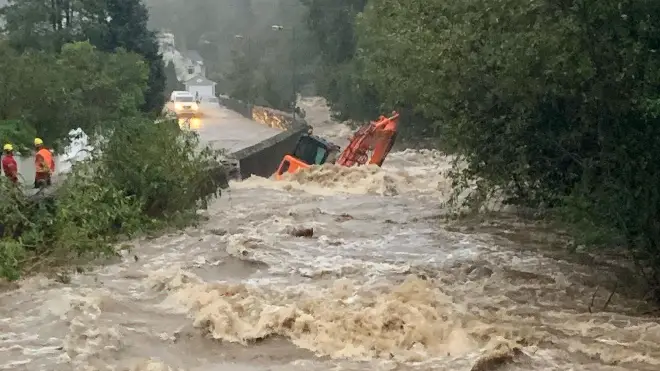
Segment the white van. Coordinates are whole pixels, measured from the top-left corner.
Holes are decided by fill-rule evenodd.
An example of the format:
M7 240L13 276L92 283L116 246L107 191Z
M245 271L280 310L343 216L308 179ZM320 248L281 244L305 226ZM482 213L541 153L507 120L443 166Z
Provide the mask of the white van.
M173 91L170 96L170 102L173 102L176 96L181 95L191 95L191 93L187 91Z
M178 91L174 91L171 95L170 101L174 104L174 110L177 115L183 114L186 115L193 115L197 114L199 110L199 106L194 97L191 93L187 92Z

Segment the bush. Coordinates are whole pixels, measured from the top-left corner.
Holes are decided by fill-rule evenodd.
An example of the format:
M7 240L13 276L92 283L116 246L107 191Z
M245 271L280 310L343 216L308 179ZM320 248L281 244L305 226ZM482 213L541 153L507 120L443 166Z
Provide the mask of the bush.
M0 277L4 277L11 280L16 279L20 276L19 271L21 263L25 256L25 250L23 244L14 239L21 234L25 226L29 225L30 221L25 210L28 210L28 201L19 189L2 176L0 179L0 192L2 192L2 197L0 197L0 213L2 220L0 224Z
M32 149L31 145L37 134L33 127L27 123L21 120L4 120L0 122L0 139L2 146L6 143L14 143L14 149L19 152L27 151L28 149Z
M175 121L168 120L157 123L143 119L132 119L122 126L117 128L108 140L101 144L101 152L99 174L112 185L136 197L142 205L144 215L154 218L169 218L192 211L201 203L206 203L211 197L218 196L222 184L221 179L215 179L209 172L209 167L217 166L221 153L206 147L200 150L200 142L197 134L189 131L181 131Z
M77 255L82 255L88 253L108 253L111 244L120 235L130 235L140 231L143 221L141 210L141 204L137 198L129 195L123 190L111 183L105 182L100 174L95 174L94 170L97 164L92 159L75 167L57 194L53 225L55 233L52 237L54 242L47 248L73 252Z
M30 198L5 179L0 179L0 190L4 196L0 200L1 223L0 258L0 276L11 280L19 277L27 262L34 259L64 262L81 257L93 257L115 254L113 245L123 238L155 230L175 223L179 226L197 221L197 207L220 195L220 189L227 182L216 174L223 174L218 160L221 153L207 147L201 148L196 133L178 130L178 125L169 121L158 123L142 118L125 120L105 139L97 142L97 149L85 160L75 164L59 185Z

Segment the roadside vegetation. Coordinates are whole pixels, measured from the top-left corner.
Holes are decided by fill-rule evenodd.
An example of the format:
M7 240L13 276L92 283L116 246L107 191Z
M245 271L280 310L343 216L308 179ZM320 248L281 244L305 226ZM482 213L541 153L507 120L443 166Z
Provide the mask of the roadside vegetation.
M17 188L2 176L0 180L0 223L2 230L0 244L0 276L12 280L33 269L105 255L114 255L116 243L127 238L173 226L182 227L197 221L197 209L219 194L225 180L218 174L219 152L201 147L196 134L180 130L177 122L159 119L163 105L166 77L154 35L146 29L147 13L140 1L101 0L88 2L54 2L52 6L44 6L42 1L12 1L2 11L6 24L6 36L0 43L0 84L0 138L26 156L32 156L32 142L35 137L43 138L47 146L62 151L71 143L70 131L80 128L87 134L93 149L53 186L34 196L30 178Z

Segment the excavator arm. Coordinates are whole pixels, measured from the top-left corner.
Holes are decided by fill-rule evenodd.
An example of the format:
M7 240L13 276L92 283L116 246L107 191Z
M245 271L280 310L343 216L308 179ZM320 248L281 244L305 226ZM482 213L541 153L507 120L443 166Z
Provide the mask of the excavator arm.
M341 154L336 163L342 166L349 166L371 164L381 166L392 148L396 139L398 126L399 116L398 112L393 112L391 117L380 116L379 119L361 127L353 136L349 144Z

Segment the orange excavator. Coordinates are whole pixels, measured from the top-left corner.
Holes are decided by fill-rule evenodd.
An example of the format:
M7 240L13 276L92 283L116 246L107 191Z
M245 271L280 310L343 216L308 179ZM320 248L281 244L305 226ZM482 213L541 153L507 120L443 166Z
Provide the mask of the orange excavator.
M343 166L349 166L371 164L381 166L392 148L396 139L399 117L399 113L393 112L390 117L380 116L379 119L363 126L354 133L348 146L340 154L340 147L336 145L310 133L301 136L292 154L285 155L278 168L274 178L281 180L285 173L294 173L304 168L308 168L313 165L321 165L327 163L331 163Z

